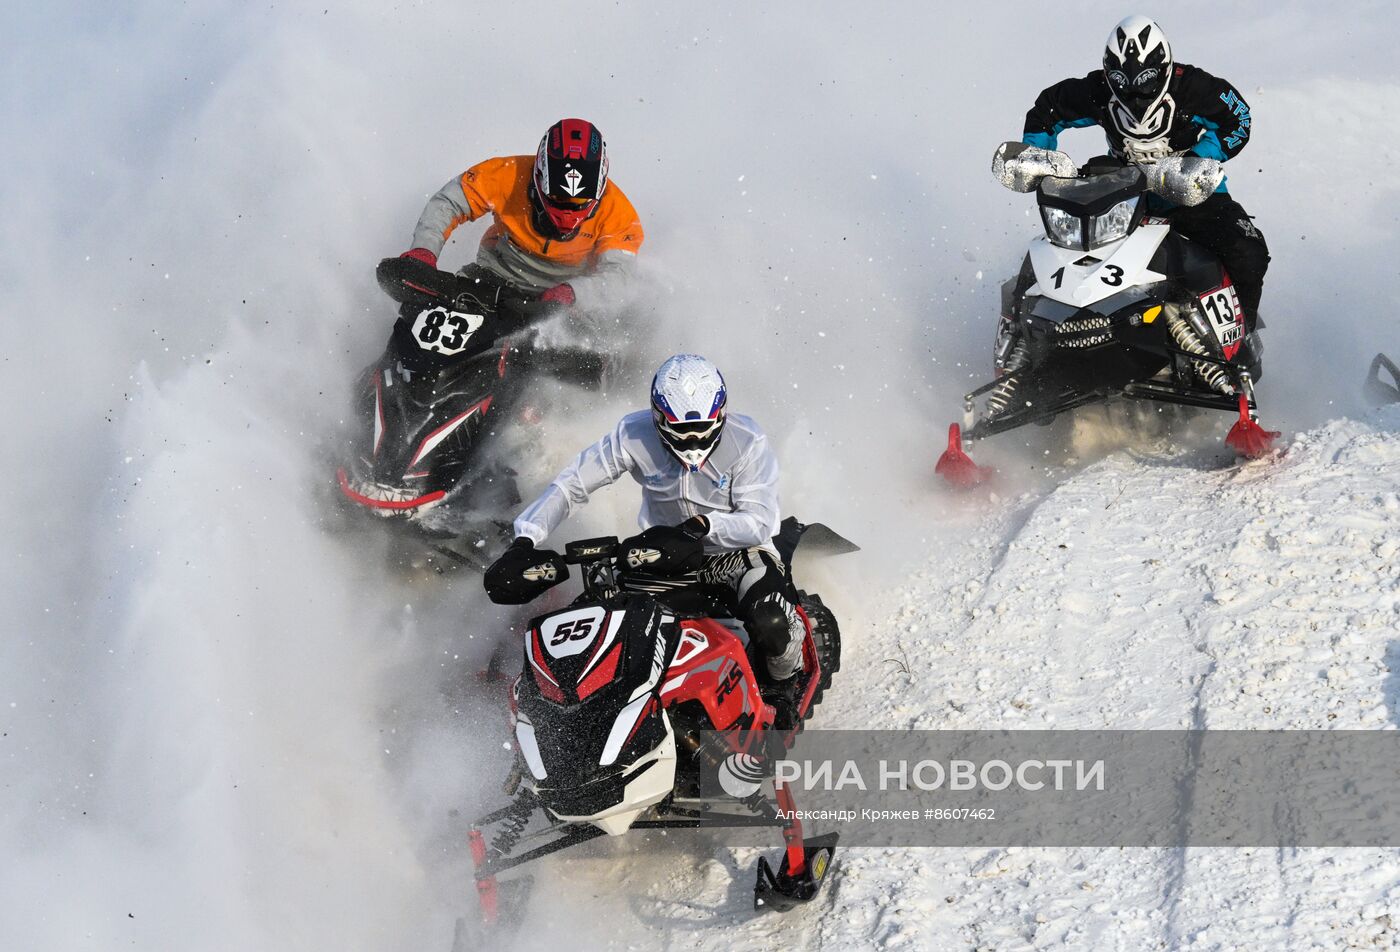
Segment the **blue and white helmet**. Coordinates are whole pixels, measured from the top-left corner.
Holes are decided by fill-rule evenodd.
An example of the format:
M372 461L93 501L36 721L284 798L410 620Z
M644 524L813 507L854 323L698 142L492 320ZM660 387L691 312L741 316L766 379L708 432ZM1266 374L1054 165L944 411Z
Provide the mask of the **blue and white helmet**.
M651 386L651 404L654 422L662 442L692 471L698 470L718 443L724 426L727 392L724 380L717 367L704 357L690 354L678 354L667 359L657 371Z

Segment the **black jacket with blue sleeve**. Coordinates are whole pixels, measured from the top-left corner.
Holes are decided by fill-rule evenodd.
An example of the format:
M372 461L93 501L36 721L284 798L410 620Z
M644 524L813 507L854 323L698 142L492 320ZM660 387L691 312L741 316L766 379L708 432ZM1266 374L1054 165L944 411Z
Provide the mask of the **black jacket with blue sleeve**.
M1067 79L1043 90L1026 117L1022 142L1043 148L1056 149L1059 134L1067 129L1098 125L1104 129L1110 153L1127 161L1187 154L1225 161L1237 155L1249 141L1251 121L1249 106L1230 83L1194 66L1177 63L1165 94L1143 119L1138 120L1114 101L1102 70L1084 77Z

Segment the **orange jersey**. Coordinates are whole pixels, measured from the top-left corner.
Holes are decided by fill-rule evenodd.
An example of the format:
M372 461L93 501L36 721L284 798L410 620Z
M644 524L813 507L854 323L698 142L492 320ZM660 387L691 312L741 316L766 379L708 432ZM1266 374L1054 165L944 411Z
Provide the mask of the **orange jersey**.
M444 242L459 224L492 213L493 223L482 238L482 245L492 244L504 234L521 251L566 266L579 267L589 264L605 251L615 250L636 253L644 239L643 230L634 207L615 182L609 181L600 200L595 214L584 223L574 237L563 241L546 238L534 230L528 193L535 159L532 155L491 158L470 168L460 176L460 186L468 204L470 215L454 217L442 235Z

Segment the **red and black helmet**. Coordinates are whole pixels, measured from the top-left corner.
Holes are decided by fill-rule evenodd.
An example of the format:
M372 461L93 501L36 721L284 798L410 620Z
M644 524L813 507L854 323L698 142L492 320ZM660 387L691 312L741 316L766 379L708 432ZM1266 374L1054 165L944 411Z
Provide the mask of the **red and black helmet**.
M595 211L607 185L608 164L605 143L600 131L590 122L575 118L561 119L547 130L538 147L533 174L533 185L540 209L560 235L567 235L578 229Z

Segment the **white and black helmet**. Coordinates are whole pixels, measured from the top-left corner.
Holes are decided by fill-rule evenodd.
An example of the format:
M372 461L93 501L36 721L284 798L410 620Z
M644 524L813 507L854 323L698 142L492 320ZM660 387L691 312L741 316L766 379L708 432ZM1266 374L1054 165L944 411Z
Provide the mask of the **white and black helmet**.
M1103 70L1114 101L1139 123L1145 122L1158 107L1166 95L1173 68L1171 48L1164 34L1155 21L1140 15L1133 15L1124 19L1114 28L1107 41L1103 62Z
M727 392L724 380L717 367L704 357L690 354L678 354L667 359L657 371L651 386L651 403L653 419L661 440L676 457L692 471L698 471L718 443L724 426Z

